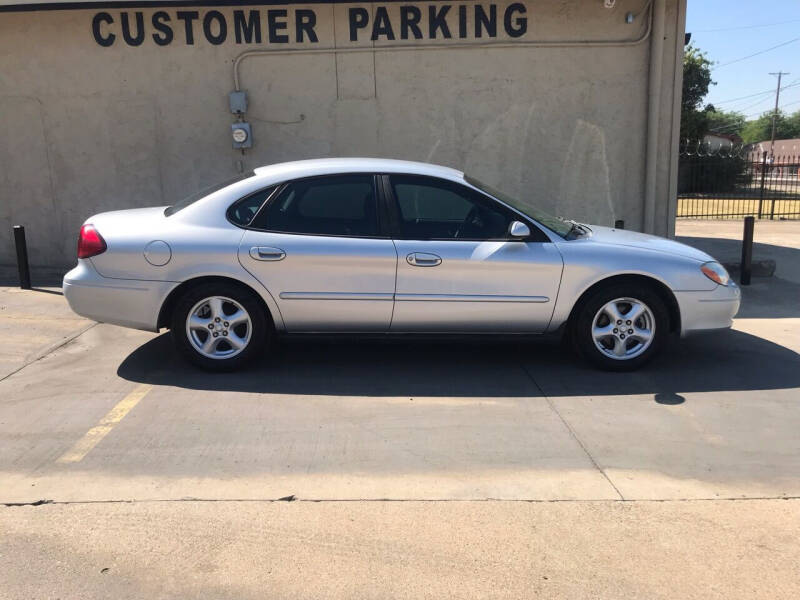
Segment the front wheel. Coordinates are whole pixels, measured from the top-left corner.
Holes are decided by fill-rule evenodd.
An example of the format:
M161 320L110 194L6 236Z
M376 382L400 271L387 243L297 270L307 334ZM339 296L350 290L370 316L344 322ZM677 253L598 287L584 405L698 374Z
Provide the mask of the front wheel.
M627 371L639 368L654 357L661 349L669 331L669 316L664 303L656 292L646 287L631 285L615 285L600 289L585 302L578 313L572 329L574 345L581 355L594 364L606 370Z
M239 368L260 352L265 345L269 330L264 310L253 294L233 284L212 283L198 286L187 291L178 301L172 316L171 330L176 346L183 356L196 365L208 370L223 371Z

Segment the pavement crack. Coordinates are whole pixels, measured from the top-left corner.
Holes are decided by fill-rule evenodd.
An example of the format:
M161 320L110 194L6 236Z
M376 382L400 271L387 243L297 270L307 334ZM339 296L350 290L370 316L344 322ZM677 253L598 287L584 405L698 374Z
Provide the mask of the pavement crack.
M0 506L17 507L51 505L137 504L205 503L265 503L270 504L287 502L310 503L433 503L441 504L448 503L507 503L552 504L622 503L626 504L647 503L680 503L769 501L773 500L800 501L800 496L705 497L691 498L638 498L626 499L590 498L586 499L566 498L541 499L529 498L498 498L494 497L476 498L300 498L293 495L282 498L199 498L191 497L132 500L128 499L82 500L56 500L44 499L31 502L0 502Z
M524 363L519 363L523 370L553 411L558 417L567 429L574 440L580 446L591 462L594 467L600 472L619 497L619 499L625 501L626 499L604 470L595 459L572 427L560 412L552 401L545 393Z
M8 507L39 506L47 504L54 504L54 501L50 499L41 499L36 501L28 502L9 502L3 503L3 506Z
M97 325L97 322L93 322L70 334L61 340L47 347L32 358L16 369L8 373L0 378L0 382L4 381L29 366L44 358L53 352L67 345Z

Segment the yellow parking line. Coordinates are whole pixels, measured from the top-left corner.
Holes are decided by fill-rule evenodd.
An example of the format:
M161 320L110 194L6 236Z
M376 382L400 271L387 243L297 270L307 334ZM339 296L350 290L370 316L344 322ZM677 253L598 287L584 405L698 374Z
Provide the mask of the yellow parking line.
M152 389L152 385L142 384L138 386L117 404L91 429L66 452L57 459L56 463L73 463L81 461L136 405Z

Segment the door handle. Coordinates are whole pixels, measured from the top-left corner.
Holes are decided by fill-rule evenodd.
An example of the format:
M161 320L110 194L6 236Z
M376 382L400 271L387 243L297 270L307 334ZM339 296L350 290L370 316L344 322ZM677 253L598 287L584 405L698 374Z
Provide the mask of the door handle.
M408 255L406 259L408 263L413 266L424 267L432 267L440 265L442 261L441 257L430 253L412 253Z
M284 250L274 247L252 247L249 252L250 255L253 259L261 261L279 261L285 258L286 254Z

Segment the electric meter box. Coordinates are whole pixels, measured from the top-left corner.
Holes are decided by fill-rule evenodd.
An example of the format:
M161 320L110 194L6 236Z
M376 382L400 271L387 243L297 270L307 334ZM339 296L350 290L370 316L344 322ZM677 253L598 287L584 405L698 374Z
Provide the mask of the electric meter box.
M231 124L231 129L233 148L235 149L252 148L252 137L250 124L245 122L237 122Z

